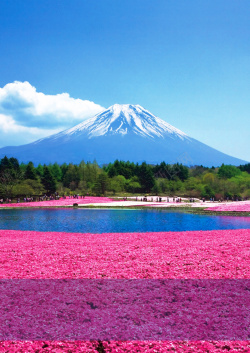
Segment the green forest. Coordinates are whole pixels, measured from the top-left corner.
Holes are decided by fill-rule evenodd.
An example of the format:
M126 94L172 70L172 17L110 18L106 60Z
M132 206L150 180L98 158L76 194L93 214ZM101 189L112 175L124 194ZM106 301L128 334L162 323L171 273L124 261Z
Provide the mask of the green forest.
M163 195L211 199L219 200L226 199L246 199L250 197L250 163L236 167L222 164L219 168L209 168L202 166L187 167L181 164L167 164L163 162L158 165L150 165L145 162L138 164L117 160L113 163L100 167L96 161L91 163L83 161L79 164L54 164L34 166L31 161L27 164L19 163L17 159L4 157L0 161L0 199L14 199L28 197L36 198L43 195L86 195L127 196L135 194L140 195Z

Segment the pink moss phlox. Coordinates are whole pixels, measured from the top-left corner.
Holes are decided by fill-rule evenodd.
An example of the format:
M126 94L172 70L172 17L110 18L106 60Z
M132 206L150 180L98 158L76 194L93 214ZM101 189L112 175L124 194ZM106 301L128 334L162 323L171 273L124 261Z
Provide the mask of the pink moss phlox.
M166 278L250 278L250 252L249 248L250 236L250 229L239 229L235 230L217 230L209 231L126 233L83 234L77 233L47 232L0 230L0 278L119 278L145 278L149 279Z
M11 207L11 208L22 207L49 207L68 206L72 205L75 203L82 204L86 204L105 203L112 202L113 200L107 197L88 197L88 196L84 198L71 198L67 197L66 199L62 198L58 200L41 201L33 202L12 203L4 204L0 204L0 208Z
M47 233L7 230L0 230L0 278L250 278L249 260L250 256L249 244L250 240L250 230L230 230L158 233L96 234ZM0 345L0 352L59 352L104 352L109 353L126 352L152 352L164 353L169 351L178 353L195 352L199 353L204 352L216 353L221 352L250 352L250 341L113 341L109 342L85 341L62 342L56 341L2 341Z
M243 201L239 202L236 202L224 203L220 205L207 208L206 210L214 211L227 212L250 212L250 201Z
M168 340L209 340L230 339L247 340L250 333L249 321L250 297L250 280L220 279L191 279L187 280L175 279L122 280L92 279L62 279L58 280L52 279L29 280L17 279L1 279L0 284L0 339L31 340L61 340L65 339L74 340Z
M64 353L79 353L77 352L92 353L102 352L109 353L164 353L168 352L181 353L217 353L226 352L249 353L250 349L250 341L105 341L101 342L95 341L4 341L0 342L0 353L38 353L43 352Z

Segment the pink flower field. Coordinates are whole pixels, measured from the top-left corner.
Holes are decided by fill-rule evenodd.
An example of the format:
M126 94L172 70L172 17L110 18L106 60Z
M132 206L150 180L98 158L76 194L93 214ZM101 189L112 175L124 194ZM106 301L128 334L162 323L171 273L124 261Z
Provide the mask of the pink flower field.
M106 341L102 342L94 341L22 341L15 342L13 341L2 341L0 348L0 352L3 353L17 352L24 353L32 352L36 353L43 352L51 352L60 353L64 352L71 353L75 352L94 353L100 352L111 353L134 353L132 352L141 353L164 353L168 352L183 353L215 353L228 352L249 353L250 349L250 344L246 341L167 341Z
M244 280L250 278L249 262L250 258L250 230L230 230L179 232L107 234L89 234L0 230L0 276L1 280L20 279L99 279L105 280L118 279L150 280L155 279L173 279L228 280L233 279ZM5 340L0 343L0 352L167 352L250 352L250 346L249 341L225 340L184 341L180 340L118 341L92 341L43 340L39 341L25 340Z
M236 202L224 203L220 205L212 207L207 208L206 210L212 211L227 212L250 212L250 201L242 201L240 202Z
M105 197L87 197L89 196L82 198L71 198L67 197L66 199L62 198L58 200L41 201L33 202L14 203L4 204L0 204L0 208L4 208L8 207L12 208L21 207L53 207L66 206L70 206L74 204L74 203L83 204L107 203L113 201L112 199Z
M250 278L249 260L250 256L250 229L241 230L196 231L182 232L130 233L88 234L52 232L19 231L11 230L0 230L0 278L20 278L27 279L34 278L38 279L83 278L94 279L98 278L115 279L155 279L159 278L180 279L200 279L204 278L215 279L225 278L244 279Z

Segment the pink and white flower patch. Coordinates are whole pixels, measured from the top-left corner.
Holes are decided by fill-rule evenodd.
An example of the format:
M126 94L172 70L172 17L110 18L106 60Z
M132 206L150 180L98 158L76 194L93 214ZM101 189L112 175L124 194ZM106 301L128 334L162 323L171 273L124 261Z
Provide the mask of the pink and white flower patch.
M205 209L211 211L228 212L250 212L250 201L243 201L239 202L234 202L226 203L212 207L207 208Z

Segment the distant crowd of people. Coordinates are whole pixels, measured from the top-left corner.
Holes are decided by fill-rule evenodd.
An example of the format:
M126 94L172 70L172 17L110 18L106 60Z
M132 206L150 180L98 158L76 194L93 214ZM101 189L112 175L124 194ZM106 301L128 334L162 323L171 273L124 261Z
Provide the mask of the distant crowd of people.
M75 199L80 199L81 197L81 199L85 197L85 196L77 194L72 195L68 196L64 195L62 196L64 200L65 199L67 198L72 199L70 198Z
M138 197L136 197L136 201L141 201L146 202L150 201L151 202L162 202L163 200L163 198L161 197L156 197L156 198L155 200L152 196L151 198L146 196L140 198ZM182 201L183 200L179 197L173 197L172 200L173 200L172 202L176 202L177 203ZM168 196L166 200L167 202L171 202L170 200L170 199ZM124 198L124 200L127 200L127 198Z

